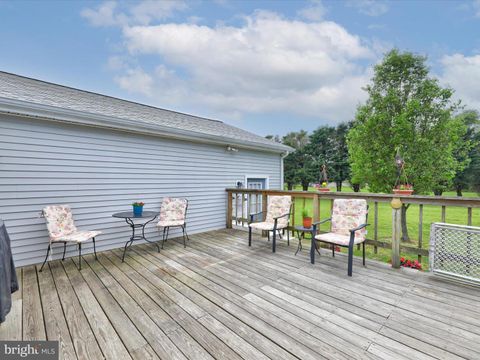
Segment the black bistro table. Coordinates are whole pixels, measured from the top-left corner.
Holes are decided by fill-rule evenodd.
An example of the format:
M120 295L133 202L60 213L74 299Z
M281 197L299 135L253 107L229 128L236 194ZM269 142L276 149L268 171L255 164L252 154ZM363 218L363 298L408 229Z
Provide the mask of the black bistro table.
M124 262L124 259L127 248L132 245L133 241L140 240L144 240L148 242L156 245L158 252L160 252L160 248L157 242L152 241L148 240L145 236L145 229L146 225L155 220L155 219L159 214L158 212L150 211L143 211L141 216L135 216L132 210L127 212L121 212L111 215L116 218L121 218L125 220L127 224L131 227L132 231L132 235L125 245L123 254L122 258L122 262ZM141 235L136 235L135 229L141 229ZM137 221L137 223L134 222Z
M298 246L295 254L296 256L298 252L302 250L302 239L305 239L305 233L306 233L310 234L312 239L311 241L315 243L317 242L313 239L312 233L313 231L313 227L307 228L306 228L302 226L295 226L295 230L297 231L298 242ZM317 246L315 246L316 251L320 254Z

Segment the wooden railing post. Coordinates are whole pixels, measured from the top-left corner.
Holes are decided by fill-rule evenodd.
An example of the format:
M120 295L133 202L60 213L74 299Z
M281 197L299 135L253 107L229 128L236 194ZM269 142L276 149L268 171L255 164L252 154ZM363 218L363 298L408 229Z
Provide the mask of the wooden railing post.
M268 201L268 196L266 192L262 192L262 221L265 221L267 213ZM262 237L266 237L268 236L268 232L266 231L262 231Z
M232 197L233 199L233 194L229 192L227 192L227 208L226 223L226 227L227 229L231 229L232 227L232 223L233 219L232 218L233 204Z
M317 194L315 194L313 198L312 207L313 205L313 222L317 222L320 220L319 207L319 195Z
M401 230L401 211L402 203L399 198L393 198L391 202L392 212L392 267L396 268L400 268L400 252Z
M263 192L262 195L262 221L265 221L267 212L268 200L268 196L266 192Z

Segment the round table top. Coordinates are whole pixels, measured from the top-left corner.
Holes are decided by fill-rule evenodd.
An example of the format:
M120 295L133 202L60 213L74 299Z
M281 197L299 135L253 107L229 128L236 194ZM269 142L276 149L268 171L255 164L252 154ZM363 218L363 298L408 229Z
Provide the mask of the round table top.
M309 231L309 232L313 231L313 226L308 228L303 227L303 225L299 225L301 226L295 226L295 230L300 231L306 231L304 232Z
M157 216L158 216L159 212L151 211L143 211L141 216L135 216L133 212L134 211L128 211L124 212L119 212L112 215L112 217L121 218L134 218L138 219L145 218L153 218Z

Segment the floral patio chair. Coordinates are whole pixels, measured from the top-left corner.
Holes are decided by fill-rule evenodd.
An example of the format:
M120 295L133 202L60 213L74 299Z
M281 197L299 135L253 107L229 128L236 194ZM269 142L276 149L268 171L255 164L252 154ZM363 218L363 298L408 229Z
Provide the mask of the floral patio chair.
M163 250L164 242L168 240L169 230L172 227L179 227L182 229L183 237L183 243L186 248L186 239L189 240L188 235L186 229L186 218L188 206L188 200L180 198L172 198L168 197L163 199L161 206L159 217L159 221L157 224L157 228L163 228L162 245Z
M71 209L68 205L52 205L44 207L42 214L45 219L50 239L45 259L41 267L40 272L41 272L48 258L49 253L53 244L56 243L64 243L64 248L62 262L65 258L65 252L67 243L77 244L79 251L79 270L81 270L81 249L82 243L91 239L93 240L93 242L95 257L97 259L95 243L95 237L102 233L99 231L81 231L76 228Z
M312 265L315 260L316 241L327 243L332 245L332 254L335 255L335 246L348 247L348 276L352 276L353 250L354 245L361 243L363 248L363 265L365 265L365 245L368 210L367 200L361 199L336 199L334 201L331 218L320 221L313 224L313 237L317 240L312 242L310 256ZM331 220L331 230L327 233L317 234L317 229L319 225Z
M287 229L287 240L289 245L289 235L288 228L290 220L292 201L291 196L270 196L268 199L267 213L264 221L260 222L254 222L255 216L258 216L264 212L250 214L249 231L249 246L251 246L252 234L252 228L264 231L273 231L272 252L276 252L276 234L278 230Z

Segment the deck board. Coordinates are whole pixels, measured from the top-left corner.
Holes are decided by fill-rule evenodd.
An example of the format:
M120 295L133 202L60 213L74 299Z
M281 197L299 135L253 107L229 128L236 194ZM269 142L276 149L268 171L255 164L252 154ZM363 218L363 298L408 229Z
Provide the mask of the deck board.
M0 328L0 339L21 340L61 340L62 359L289 359L441 359L480 358L480 288L443 281L425 273L392 269L384 264L368 260L365 268L359 259L354 259L353 278L346 277L346 258L342 253L332 258L330 251L322 252L315 265L310 265L307 247L295 257L296 239L288 246L281 240L274 255L271 251L271 244L256 235L251 248L247 246L246 233L238 230L219 230L190 236L186 250L178 239L170 239L159 254L151 245L134 245L121 263L121 249L99 253L98 261L91 255L84 256L81 272L77 267L78 258L50 262L41 274L36 265L17 269L21 290L14 295L12 311Z

